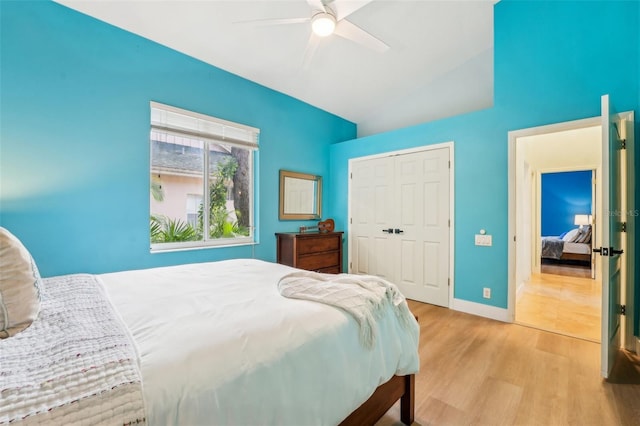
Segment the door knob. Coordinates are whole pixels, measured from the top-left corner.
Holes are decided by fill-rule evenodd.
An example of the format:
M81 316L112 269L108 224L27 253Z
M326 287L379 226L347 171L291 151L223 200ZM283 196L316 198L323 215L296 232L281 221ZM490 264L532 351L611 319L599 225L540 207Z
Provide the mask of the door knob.
M621 250L615 249L612 247L610 247L609 251L611 256L615 255L619 255L624 253L624 250L620 249Z
M405 232L402 230L397 228L394 230L395 234L399 234Z

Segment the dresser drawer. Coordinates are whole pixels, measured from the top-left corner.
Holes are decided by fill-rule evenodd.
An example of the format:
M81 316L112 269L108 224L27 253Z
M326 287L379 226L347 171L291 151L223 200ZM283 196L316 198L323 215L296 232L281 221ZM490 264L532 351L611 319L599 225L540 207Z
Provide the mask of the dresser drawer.
M296 267L309 270L316 271L320 269L327 268L339 267L340 263L340 253L337 251L333 252L327 252L302 256L299 256L298 261Z
M311 238L304 238L299 240L297 246L297 253L300 255L330 251L339 251L341 244L342 235L332 235L331 237Z
M332 267L326 268L322 268L315 271L321 273L334 274L339 274L343 271L341 271L339 266L334 266Z
M287 265L302 269L326 273L341 273L343 268L342 257L343 257L342 244L342 240L343 232L339 231L338 232L322 233L310 233L306 234L296 233L276 233L277 243L277 259L278 263Z

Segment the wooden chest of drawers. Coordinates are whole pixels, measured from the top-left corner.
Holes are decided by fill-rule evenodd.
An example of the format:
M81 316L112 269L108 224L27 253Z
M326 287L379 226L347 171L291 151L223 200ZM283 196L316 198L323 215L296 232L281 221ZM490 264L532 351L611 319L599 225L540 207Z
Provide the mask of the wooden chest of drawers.
M329 233L276 233L277 241L277 262L283 264L297 268L326 273L342 273L342 240L343 232L331 232Z

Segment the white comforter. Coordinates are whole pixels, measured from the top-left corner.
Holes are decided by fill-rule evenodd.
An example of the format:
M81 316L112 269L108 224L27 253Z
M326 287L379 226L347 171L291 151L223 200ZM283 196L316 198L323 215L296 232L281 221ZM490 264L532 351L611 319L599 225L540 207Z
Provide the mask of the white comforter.
M366 349L359 341L357 323L350 315L334 307L309 301L283 298L278 292L278 280L295 269L283 265L244 259L100 275L114 304L132 333L140 353L147 418L151 425L169 424L192 425L252 425L263 424L296 425L337 424L369 397L376 387L395 374L403 375L417 372L419 367L417 323L409 333L400 325L391 308L384 312L377 325L378 338L373 349Z

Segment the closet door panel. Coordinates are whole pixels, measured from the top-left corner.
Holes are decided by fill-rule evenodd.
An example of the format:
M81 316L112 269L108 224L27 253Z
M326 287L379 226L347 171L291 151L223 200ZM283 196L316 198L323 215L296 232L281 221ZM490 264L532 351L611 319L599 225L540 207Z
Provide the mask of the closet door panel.
M393 233L383 232L391 227L391 221L394 213L393 162L389 162L384 158L360 162L356 162L353 166L351 173L351 191L352 227L352 262L351 269L354 273L377 275L387 279L393 279L393 266L387 260L392 259L396 250L393 246L395 243L390 237Z
M353 272L377 275L383 277L396 284L407 298L448 307L449 291L449 226L450 192L449 147L352 162L351 202L352 213Z

